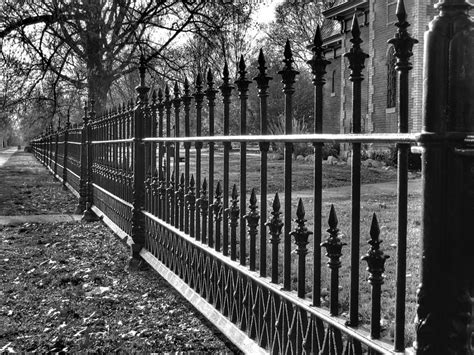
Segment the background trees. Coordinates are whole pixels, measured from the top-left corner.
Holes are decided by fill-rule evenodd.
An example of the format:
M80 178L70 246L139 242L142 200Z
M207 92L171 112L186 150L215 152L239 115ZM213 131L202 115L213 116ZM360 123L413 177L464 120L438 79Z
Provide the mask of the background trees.
M185 76L192 81L196 74L211 68L218 82L225 60L234 75L238 58L244 53L248 65L256 61L259 48L264 45L266 56L274 73L280 69L283 45L287 38L291 39L295 57L305 59L309 52L303 53L299 50L306 45L314 32L316 22L320 15L320 5L299 3L295 6L287 3L278 6L276 21L262 30L253 15L260 5L235 4L220 2L109 0L5 0L0 6L0 36L2 48L0 62L2 73L0 88L4 95L3 110L13 111L8 117L20 118L25 122L52 120L64 122L69 113L76 120L81 116L81 100L93 97L96 101L96 111L101 112L108 103L117 104L135 95L133 91L138 79L135 71L141 54L147 58L151 84L162 85L176 80L183 83ZM258 99L252 95L249 105L250 117L258 115ZM301 69L300 78L309 79L307 68ZM278 117L279 105L275 105L275 111L272 117ZM277 95L275 104L279 103L279 89L273 89ZM274 85L279 86L279 79L275 74ZM297 103L295 108L300 111L302 106ZM249 69L250 79L254 73ZM37 114L40 107L43 113Z

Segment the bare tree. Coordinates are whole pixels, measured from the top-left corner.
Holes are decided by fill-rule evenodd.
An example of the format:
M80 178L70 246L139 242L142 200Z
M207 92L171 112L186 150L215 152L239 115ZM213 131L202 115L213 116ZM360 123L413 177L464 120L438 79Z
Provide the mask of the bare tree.
M89 96L95 98L98 105L97 110L103 109L112 84L121 77L135 69L140 54L146 54L147 60L159 61L164 74L170 70L177 61L171 53L178 37L190 33L199 33L198 29L208 26L218 29L221 24L218 18L210 16L208 8L214 6L209 2L108 0L5 0L1 8L4 15L0 20L0 39L2 39L2 58L10 63L15 59L17 67L24 68L23 94L32 93L43 81L48 74L55 78L54 85L64 81L79 89L87 88Z

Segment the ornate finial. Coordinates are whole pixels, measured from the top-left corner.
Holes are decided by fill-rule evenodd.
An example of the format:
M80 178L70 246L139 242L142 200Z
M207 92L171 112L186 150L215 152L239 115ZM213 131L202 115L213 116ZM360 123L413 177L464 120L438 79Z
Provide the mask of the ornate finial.
M279 210L280 212L281 205L278 193L276 193L273 201L272 206L273 209L272 214L275 213L280 213Z
M207 191L207 185L208 187L207 180L205 177L204 180L202 184L202 191L205 192Z
M166 84L165 87L165 100L168 101L169 101L170 97L170 90L168 84Z
M282 82L284 85L283 91L287 94L291 94L295 91L293 85L295 82L295 76L300 73L293 68L293 64L294 60L293 61L292 53L289 40L287 39L285 46L283 63L285 64L283 69L277 73L282 76Z
M222 193L222 189L221 186L220 181L218 181L215 192L216 196L219 195L223 194Z
M201 217L202 216L204 220L208 214L209 210L209 203L207 195L207 190L208 186L206 177L204 179L200 193L200 197L198 201L198 205L200 209L201 213ZM202 233L202 241L205 242L207 236L205 231L203 228ZM206 222L203 222L204 227Z
M305 218L305 212L302 200L300 197L298 204L297 211L296 213L297 217L294 221L297 225L294 231L289 234L295 238L295 243L297 247L296 251L299 257L298 260L298 296L304 299L305 295L305 257L308 251L306 247L308 243L309 236L314 233L309 231L305 225L306 220Z
M202 90L202 76L200 72L197 75L195 84L196 86L196 91L200 91L201 88Z
M260 49L258 58L259 70L260 72L264 72L266 68L265 65L265 60L262 47Z
M204 95L203 90L202 92L203 87L202 82L202 77L201 73L198 73L196 78L195 87L195 92L194 96L195 96L196 107L201 107Z
M292 53L289 39L288 38L285 44L284 52L284 56L286 61L290 61L292 62L294 61L292 57Z
M175 98L179 98L180 96L180 92L179 87L177 81L175 81L174 90L174 94Z
M153 89L152 94L152 100L153 104L155 104L157 99L157 96L156 91L157 90Z
M216 95L217 91L217 90L214 89L214 81L212 72L210 68L209 67L207 74L207 82L208 88L206 91L206 95L209 101L210 105L212 105Z
M307 220L303 217L305 217L305 212L303 203L300 197L298 204L296 213L297 217L294 221L298 224L294 232L289 233L295 237L295 242L302 253L306 254L307 252L306 248L305 248L308 243L308 239L309 235L314 234L308 230L305 224Z
M343 55L348 58L349 62L349 67L351 70L350 76L350 80L354 82L363 81L362 70L365 66L365 61L369 56L361 50L360 44L363 42L360 37L360 30L357 17L357 13L355 13L353 19L352 27L351 31L352 35L351 43L353 44L349 52Z
M158 100L160 104L163 100L163 92L161 88L159 88L158 93Z
M66 129L69 129L71 125L70 120L70 111L68 111L67 116L66 125Z
M248 233L250 241L250 250L256 250L256 237L258 233L258 227L260 215L257 209L257 200L254 188L252 190L250 198L249 211L245 216L246 221L247 220ZM255 270L255 254L251 253L250 258L250 270Z
M396 15L399 23L403 23L406 22L407 14L405 8L404 1L402 0L398 0L396 10Z
M239 63L238 78L235 82L237 85L240 95L241 98L246 98L247 96L248 87L251 82L252 81L247 80L246 75L246 66L243 55L242 54Z
M238 194L236 184L234 184L233 187L231 194L231 196L233 200L237 200L238 198Z
M323 86L325 82L324 74L326 74L326 66L331 63L326 59L324 55L323 44L320 27L318 24L314 38L313 43L307 46L313 53L312 59L307 62L312 68L313 80L313 84L317 86Z
M221 92L224 98L224 102L230 103L230 97L233 87L229 82L230 82L228 65L226 60L223 71L223 76L222 78L223 82L221 86L220 87Z
M360 27L358 21L357 13L354 13L352 23L351 29L351 33L353 37L354 40L360 40ZM354 43L352 40L350 41Z
M241 55L239 62L239 71L241 72L245 72L246 66L243 55Z
M266 75L266 64L264 56L263 51L264 50L260 49L258 58L258 62L259 66L258 67L259 73L254 79L257 83L257 85L259 89L259 97L268 96L268 94L266 90L268 89L268 84L269 82L272 78Z
M214 217L215 222L218 223L222 220L222 190L220 182L220 180L217 184L215 191L215 200L212 206L213 207Z
M336 213L334 207L334 205L331 205L330 214L329 213L328 223L331 229L335 230L336 228L337 230L338 221Z
M270 241L272 244L272 266L272 274L271 278L273 283L278 283L278 246L281 240L280 237L284 223L282 222L280 208L281 210L281 206L278 193L276 193L272 205L272 216L265 224L269 229L269 233L271 236Z
M212 71L209 67L207 74L207 79L208 85L212 85L213 83L213 76Z
M146 63L144 55L142 54L140 57L139 65L140 81L140 86L145 86L145 79L146 67Z
M223 77L224 81L226 78L228 81L229 77L229 72L227 60L226 59L224 66L223 73Z
M89 112L89 119L88 123L92 123L90 122L94 121L96 114L95 109L94 111L95 102L94 98L91 98L90 100L89 107L90 105Z
M185 77L184 86L184 94L185 96L189 96L190 94L190 85L187 77Z
M380 307L381 289L384 279L384 266L386 259L390 257L384 254L380 249L380 243L383 241L379 239L380 231L376 215L374 212L370 232L371 239L368 242L371 246L368 252L361 259L366 261L368 265L367 269L370 275L368 279L369 282L372 286L372 305L371 328L371 337L375 339L379 339L381 330L380 323Z
M321 243L321 246L326 248L326 256L329 258L328 265L331 270L331 279L337 280L335 287L331 287L330 304L330 311L331 315L337 315L338 313L339 302L338 301L338 270L341 266L340 259L342 255L342 247L347 244L342 242L342 235L337 227L338 223L337 217L333 205L331 205L330 215L328 221L330 227L327 231L329 234L329 236L325 242Z
M413 38L412 38L406 29L411 25L406 21L407 17L403 0L399 0L397 5L396 14L398 21L395 25L399 28L394 38L387 41L394 46L395 51L395 55L398 59L395 67L399 71L408 70L412 69L412 65L409 61L409 59L413 54L412 50L414 45L419 41Z
M323 42L320 27L318 23L315 35L313 41L313 45L316 47L321 47L323 44Z

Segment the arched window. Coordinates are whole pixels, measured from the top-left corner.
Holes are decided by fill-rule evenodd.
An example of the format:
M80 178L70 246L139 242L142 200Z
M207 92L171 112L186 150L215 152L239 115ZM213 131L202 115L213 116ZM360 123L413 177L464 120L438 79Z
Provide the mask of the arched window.
M387 108L392 108L396 107L397 93L397 72L395 68L396 60L395 51L392 45L387 52Z
M331 93L334 94L335 94L335 90L336 76L336 70L334 70L332 71L331 86Z

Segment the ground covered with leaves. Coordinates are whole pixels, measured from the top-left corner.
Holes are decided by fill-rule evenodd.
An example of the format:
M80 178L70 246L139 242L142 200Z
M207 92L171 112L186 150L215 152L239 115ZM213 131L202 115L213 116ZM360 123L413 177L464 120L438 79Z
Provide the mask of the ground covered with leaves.
M0 198L0 216L39 214L56 214L73 213L77 200L71 192L61 190L61 185L53 179L52 175L29 153L19 151L12 156L0 170Z
M23 352L124 352L160 352L181 351L232 352L218 333L210 327L183 298L152 270L128 272L126 268L128 261L128 248L117 240L107 227L98 222L93 224L73 223L39 224L25 224L15 227L0 227L1 242L0 271L2 275L0 286L0 352L10 351Z

